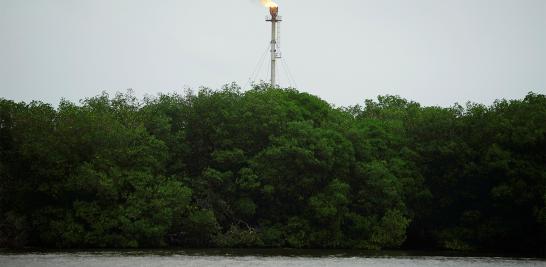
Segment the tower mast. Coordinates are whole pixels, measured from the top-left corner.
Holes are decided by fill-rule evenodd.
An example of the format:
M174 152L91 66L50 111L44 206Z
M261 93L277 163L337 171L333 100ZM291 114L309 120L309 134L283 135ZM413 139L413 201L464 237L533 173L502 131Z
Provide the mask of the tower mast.
M270 11L271 17L268 17L266 21L272 22L271 43L271 77L270 82L272 87L276 87L276 60L281 57L280 51L278 51L278 24L283 20L278 14L278 6L269 7Z

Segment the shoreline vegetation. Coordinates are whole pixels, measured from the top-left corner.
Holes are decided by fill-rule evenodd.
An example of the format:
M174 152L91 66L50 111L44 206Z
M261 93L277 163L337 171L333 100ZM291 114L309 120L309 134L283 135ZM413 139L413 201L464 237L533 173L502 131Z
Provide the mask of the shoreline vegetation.
M545 261L544 257L535 253L491 250L489 251L470 251L427 249L410 250L396 249L370 250L360 249L335 249L321 248L317 249L303 248L198 248L173 247L153 248L51 248L25 247L23 248L0 248L0 256L19 255L90 255L135 257L144 256L161 256L166 257L170 256L209 257L287 257L320 258L400 258L466 258L485 259L498 258L518 260L532 260Z
M106 93L74 103L62 100L57 107L40 102L20 103L0 98L0 247L73 249L112 248L290 248L386 250L391 249L418 250L493 251L542 255L546 252L546 95L530 93L522 100L499 100L489 106L472 103L447 107L429 107L395 96L382 96L352 107L335 107L315 96L292 89L271 88L261 83L247 92L232 83L219 90L202 89L184 94L166 94L139 100L130 93L110 96Z

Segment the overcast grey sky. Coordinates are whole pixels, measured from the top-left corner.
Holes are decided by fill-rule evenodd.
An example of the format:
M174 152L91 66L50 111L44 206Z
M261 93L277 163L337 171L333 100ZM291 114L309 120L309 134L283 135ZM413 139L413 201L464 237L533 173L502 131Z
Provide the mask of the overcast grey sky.
M341 1L277 0L283 20L281 36L283 55L301 91L309 92L337 105L353 105L381 94L394 94L429 105L447 106L457 102L464 103L468 100L488 104L497 98L520 98L530 91L546 93L546 0L345 0ZM233 81L245 86L269 42L269 25L263 20L268 11L255 0L0 0L0 97L27 101L35 99L55 104L62 98L74 101L99 94L103 90L111 93L133 88L138 96L205 86L215 88ZM280 85L290 85L281 67ZM266 62L258 78L267 80Z

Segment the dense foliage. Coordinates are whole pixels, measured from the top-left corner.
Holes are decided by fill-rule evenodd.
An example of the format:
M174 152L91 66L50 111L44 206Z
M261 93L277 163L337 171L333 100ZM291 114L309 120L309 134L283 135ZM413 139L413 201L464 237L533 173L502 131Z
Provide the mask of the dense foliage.
M484 249L541 251L546 247L546 96L530 93L523 100L499 101L488 107L476 104L446 108L426 107L395 96L380 96L377 101L367 100L360 107L336 108L314 96L291 89L271 89L263 84L243 93L235 84L218 91L204 89L184 95L164 95L139 101L129 93L110 97L106 94L87 99L78 104L62 101L57 108L41 102L21 103L0 99L0 246L79 247L142 247L179 246L333 248L373 249L407 247L413 248Z

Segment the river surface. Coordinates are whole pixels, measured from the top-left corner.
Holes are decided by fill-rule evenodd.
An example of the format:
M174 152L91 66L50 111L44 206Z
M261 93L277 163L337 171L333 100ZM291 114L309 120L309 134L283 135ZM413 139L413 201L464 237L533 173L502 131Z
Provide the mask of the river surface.
M417 252L371 252L318 251L266 250L253 251L245 250L227 251L215 250L188 250L183 251L98 251L74 252L0 252L0 266L45 266L69 266L86 267L109 266L115 267L124 266L208 266L212 267L229 266L295 266L299 267L326 266L350 267L354 266L377 267L452 266L463 267L468 266L476 267L533 266L546 267L546 259L506 257L446 255L427 255Z

